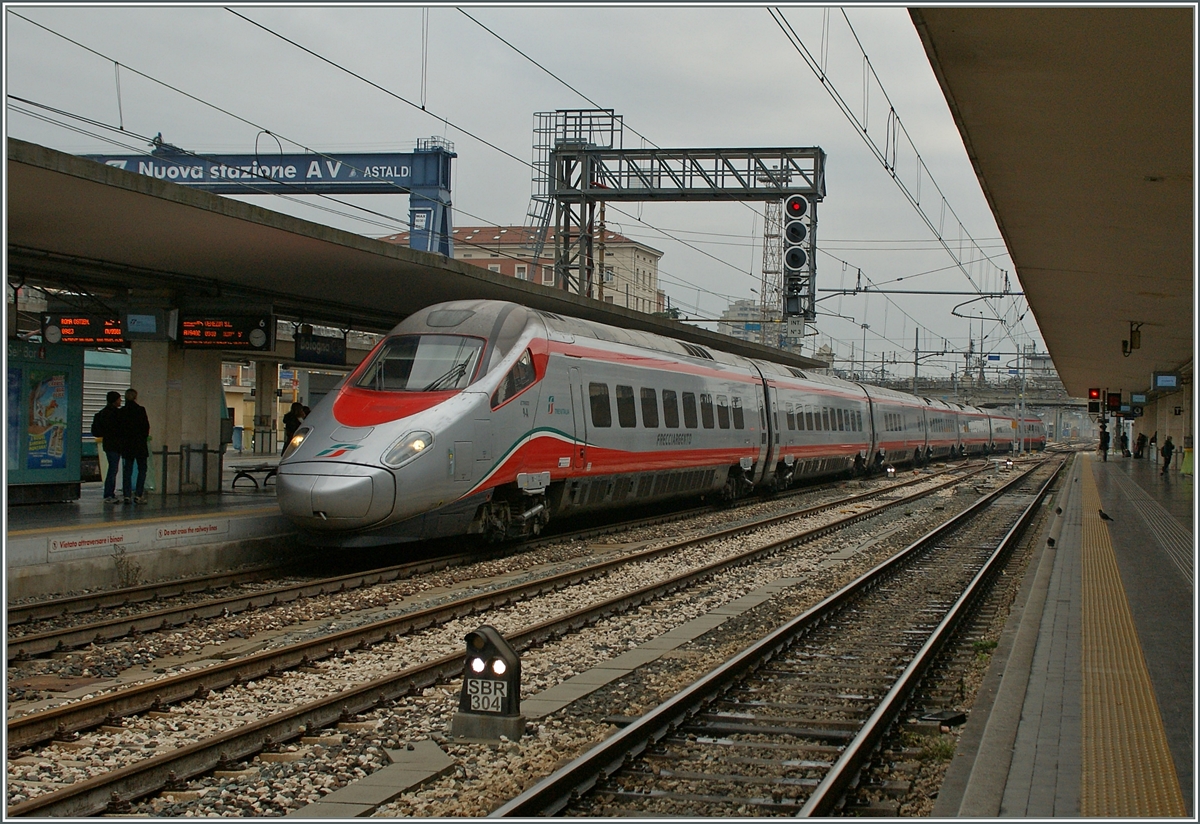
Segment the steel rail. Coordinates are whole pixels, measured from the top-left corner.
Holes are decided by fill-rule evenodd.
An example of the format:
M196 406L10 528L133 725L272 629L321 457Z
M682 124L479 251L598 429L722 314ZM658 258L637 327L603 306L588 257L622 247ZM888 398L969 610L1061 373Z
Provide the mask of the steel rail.
M801 817L822 816L832 813L859 772L918 686L926 671L985 589L993 575L1022 536L1052 484L1061 472L1063 465L1061 460L1017 520L1000 541L987 560L930 635L860 730L806 801L797 815Z
M974 503L899 552L767 635L642 717L491 813L489 817L528 817L551 816L562 810L572 799L589 791L599 780L608 776L680 725L732 685L768 661L814 627L826 622L863 593L881 583L935 540L965 523L1032 473L1040 463Z
M117 718L157 709L219 689L311 663L349 649L361 648L485 609L493 608L579 583L604 574L609 570L792 518L803 517L825 509L846 505L846 498L680 541L561 573L464 598L274 650L268 650L206 668L137 684L88 699L9 719L7 723L7 747L25 747L105 723L111 723ZM971 478L982 469L912 496L892 501L794 536L795 540L810 540L826 532ZM884 489L853 496L853 500L885 494L897 488L895 484ZM750 550L718 564L752 555L759 550ZM701 568L707 575L715 565Z
M9 636L5 654L10 662L123 637L132 633L163 630L198 620L238 613L263 606L271 606L299 599L372 586L437 570L503 556L511 550L497 548L444 556L246 593L97 621L24 635ZM69 612L82 613L105 605L117 606L204 590L210 575L160 584L152 584L15 607L8 610L9 626L15 617L26 623L32 618L55 617ZM524 551L555 541L575 540L693 517L697 511L710 511L716 507L708 506L567 533L520 545ZM252 570L212 575L213 587L226 586L254 579ZM922 480L915 479L887 487L898 488ZM843 502L851 502L860 496L852 496ZM880 494L878 490L863 495Z
M264 574L280 569L280 564L264 564L232 571L196 576L158 583L146 584L68 597L60 597L8 606L6 613L7 626L12 626L72 614L79 614L107 608L123 606L175 596L218 589L263 579Z
M436 659L226 732L195 744L156 755L139 763L47 793L7 808L8 816L83 816L101 813L114 803L128 802L217 767L220 763L231 763L305 733L462 673L462 654L458 653ZM712 564L546 621L512 634L506 639L519 651L641 604L722 571L832 531L973 477L967 475L918 493L739 554ZM231 684L230 666L222 665L197 673L186 673L176 677L182 681ZM326 644L321 657L334 654L330 639L351 635L353 630L303 645L311 651ZM155 687L163 688L164 680L122 691L139 693L144 704ZM465 615L462 602L437 608L451 615ZM641 556L679 550L678 544L637 554ZM52 710L36 714L46 726L54 723ZM9 747L14 746L14 726L23 719L9 721ZM506 603L505 589L490 595L498 603ZM208 689L201 685L182 697L189 698ZM759 522L741 526L742 532L760 528ZM224 673L220 679L204 678L220 668ZM268 653L253 656L262 667ZM711 536L703 536L683 543L709 541ZM844 504L844 500L823 505L826 509ZM626 558L608 564L627 563ZM102 709L95 706L92 718ZM422 626L433 622L426 617Z

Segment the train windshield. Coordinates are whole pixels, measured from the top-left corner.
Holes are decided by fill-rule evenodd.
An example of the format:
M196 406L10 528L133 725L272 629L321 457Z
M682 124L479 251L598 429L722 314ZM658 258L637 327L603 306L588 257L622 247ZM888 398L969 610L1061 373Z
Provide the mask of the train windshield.
M484 342L478 338L449 335L407 335L393 338L385 342L358 382L358 387L379 391L427 392L463 389L469 384L475 373Z

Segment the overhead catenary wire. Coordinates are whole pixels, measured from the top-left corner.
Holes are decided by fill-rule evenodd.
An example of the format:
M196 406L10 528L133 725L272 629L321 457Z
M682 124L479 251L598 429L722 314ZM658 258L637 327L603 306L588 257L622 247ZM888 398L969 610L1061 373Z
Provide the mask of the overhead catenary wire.
M843 9L843 15L864 59L864 113L862 121L856 115L779 8L769 8L769 13L785 36L816 76L842 112L855 126L860 137L892 177L898 187L955 262L957 267L976 291L982 294L984 290L975 280L921 206L919 199L919 189L915 192L903 183L895 171L895 141L891 141L882 151L868 135L867 111L869 87L867 72L875 79L889 106L889 136L903 132L906 139L913 145L886 92L870 64L869 58ZM918 182L926 176L941 198L943 211L948 209L962 231L966 232L965 228L917 152L918 166L923 175L918 177ZM1017 344L1008 322L992 303L986 302L1013 343ZM972 237L971 243L982 253ZM889 163L889 147L892 159ZM985 254L984 259L991 260Z
M728 261L721 260L721 258L703 251L696 244L688 243L683 239L675 237L671 234L673 230L667 229L660 229L655 227L648 223L646 223L647 226L655 231L657 231L665 237L668 237L674 240L699 252L702 252L707 255L714 260L719 262L722 266L728 266L738 272L753 277L753 273L748 271L742 267L734 265ZM181 93L191 98L207 105L211 105L205 101L201 100L193 95L189 95L186 93L172 87L168 84L163 83L142 73L142 75L153 81L172 89L178 93ZM373 212L377 215L386 220L393 221L398 225L404 226L408 223L401 218L391 215L387 215L382 212ZM669 281L679 282L680 283L690 285L694 285L685 280L681 279L676 279L680 276L668 275ZM358 210L362 210L365 212L372 210L363 210L363 208L355 204L349 204L343 203L341 204L351 208ZM123 113L119 112L119 116L120 122L117 127L119 129L123 129L124 126L123 121ZM218 106L213 106L214 109L221 111L227 115L230 115L231 113L222 109ZM453 125L447 120L443 118L437 118L442 120L443 124L449 127ZM507 156L512 157L525 165L529 165L519 158L517 158L513 155L510 154ZM706 289L705 292L712 295L716 296L720 296L719 293L711 291ZM332 214L345 214L336 210L326 209L328 211ZM238 118L244 122L251 122L243 118ZM481 248L487 248L486 245L477 245ZM619 210L614 210L619 212L622 214L629 214ZM257 124L251 124L261 129L262 127ZM99 53L92 49L87 49L97 54ZM423 106L426 102L426 101L423 97L422 102ZM453 126L453 127L462 131L459 126ZM510 256L514 259L521 260L521 258ZM475 217L465 212L463 213L471 217ZM399 190L404 191L403 187L398 187ZM316 208L313 204L305 204L311 206ZM476 217L476 218L482 221L485 219ZM342 203L339 201L333 200L333 202ZM115 66L119 65L113 60ZM300 146L301 144L297 142L296 145ZM377 223L373 225L384 225ZM465 244L468 245L476 245L474 244ZM245 15L237 15L243 17ZM21 18L27 20L29 18ZM63 38L68 40L71 38ZM464 135L468 133L464 131ZM908 277L916 277L914 275ZM82 45L77 43L76 43L76 45ZM423 60L428 58L426 56ZM34 25L40 25L39 23ZM119 72L119 69L115 70ZM294 140L289 142L295 142ZM321 154L320 152L315 154ZM44 26L41 28L45 28Z
M540 63L518 47L489 27L484 24L460 8L460 12L494 37L499 40L523 58L531 63L592 105L598 108L603 108L600 104L549 69ZM900 311L919 328L924 330L928 334L932 334L931 330L918 322L893 300L889 297L885 296L888 303L895 306ZM955 263L940 270L932 270L929 272L921 273L907 277L916 277L938 271L942 271L952 269L962 269L961 263L955 259ZM651 227L656 231L663 235L681 243L681 239L669 233L676 230L666 230L659 227ZM898 117L894 117L894 109L893 114L894 119L891 125L892 127L891 131L897 132L903 126L899 122ZM830 256L844 264L847 262L830 253L827 248L820 248L818 252ZM739 271L746 271L710 255L708 256ZM827 59L827 42L823 40L823 58L822 65ZM634 133L641 137L643 141L656 145L645 136L641 134L634 129L630 128ZM690 232L679 231L679 234L686 234L715 235L718 233L712 233ZM637 216L631 216L635 220L646 225L650 225L641 220L640 208ZM1005 246L1001 243L998 247L994 245L989 245L988 248L998 248L1005 252L1007 251ZM949 251L944 241L939 236L940 248ZM984 248L980 243L975 242L976 248L982 253ZM719 245L754 245L752 240L749 244L745 243L735 244L732 243ZM828 33L828 14L826 14L825 22L826 36ZM895 139L891 144L891 152L894 157L895 151ZM874 251L884 251L886 248L875 247ZM827 247L830 241L826 240L821 246ZM755 214L761 216L757 209L751 209ZM988 238L984 240L1002 240L1002 238ZM730 237L744 237L740 235L724 235ZM992 255L985 255L986 259L991 261ZM752 271L744 272L752 277L753 275ZM881 243L886 242L896 242L894 241L877 241ZM695 245L685 244L695 249ZM903 276L895 280L904 280ZM930 241L918 241L917 242L927 243ZM893 340L888 342L896 343Z
M419 105L395 93L354 71L341 65L334 61L248 17L226 6L227 11L253 25L337 69L344 72L381 91L397 100L415 108L421 109ZM672 236L638 217L616 207L610 207L615 211L653 229L663 235L742 274L753 278L753 274L729 262L725 261L686 241ZM423 111L447 125L533 170L533 164L523 159L435 113L422 109Z

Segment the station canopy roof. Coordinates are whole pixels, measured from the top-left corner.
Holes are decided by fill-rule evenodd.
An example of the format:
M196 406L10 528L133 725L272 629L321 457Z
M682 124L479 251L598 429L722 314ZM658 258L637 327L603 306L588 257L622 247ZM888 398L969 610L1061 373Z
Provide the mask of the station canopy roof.
M1017 7L929 7L910 10L1057 370L1071 396L1084 397L1092 386L1126 393L1146 390L1155 371L1191 371L1194 346L1195 203L1195 7ZM1130 339L1131 324L1141 324L1141 348L1123 356L1122 341Z

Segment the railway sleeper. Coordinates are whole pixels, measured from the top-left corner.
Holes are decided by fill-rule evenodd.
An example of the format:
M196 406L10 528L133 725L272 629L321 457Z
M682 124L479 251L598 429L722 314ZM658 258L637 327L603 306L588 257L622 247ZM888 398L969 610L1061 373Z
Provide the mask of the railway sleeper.
M740 807L752 807L762 809L780 815L793 815L801 805L801 800L790 801L782 799L776 802L773 798L738 798L734 797L660 790L651 790L644 792L621 790L598 791L598 795L608 798L615 802L620 801L636 804L634 808L611 810L605 805L598 811L605 815L646 815L646 801L670 801L679 802L693 815L701 814L713 816L712 808L731 808L735 811ZM693 808L697 805L705 805L699 813Z

